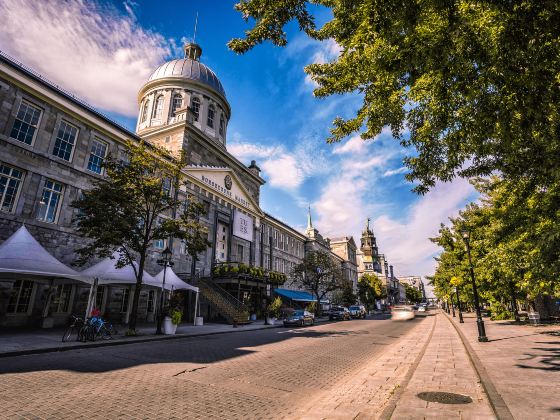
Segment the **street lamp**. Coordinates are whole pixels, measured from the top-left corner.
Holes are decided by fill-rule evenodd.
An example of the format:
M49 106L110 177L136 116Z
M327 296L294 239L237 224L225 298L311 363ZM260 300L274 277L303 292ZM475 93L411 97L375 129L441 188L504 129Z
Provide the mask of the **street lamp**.
M461 232L465 243L467 251L469 266L474 298L474 302L477 316L478 338L478 342L487 342L488 340L485 331L484 322L482 319L479 302L479 298L477 289L475 279L470 250L469 236L469 231L465 229Z
M453 297L454 296L450 295L450 306L452 311L452 315L453 317L457 316L455 314L455 307L453 303Z
M459 317L459 321L460 323L464 323L462 312L460 299L459 296L458 286L456 286L455 289L456 294L458 311Z
M163 280L161 289L159 309L158 313L156 334L161 335L163 330L161 329L163 318L163 311L165 288L165 284L167 267L171 267L174 263L171 261L172 251L167 246L162 253L162 258L157 260L157 264L164 267Z

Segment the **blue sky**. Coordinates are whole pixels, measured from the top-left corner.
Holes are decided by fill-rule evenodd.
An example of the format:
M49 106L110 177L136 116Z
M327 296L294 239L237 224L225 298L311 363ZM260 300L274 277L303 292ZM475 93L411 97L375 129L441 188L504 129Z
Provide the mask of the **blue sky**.
M371 217L380 249L394 266L397 275L426 275L432 273L437 249L426 239L436 233L440 222L445 222L475 196L472 187L463 179L439 186L422 198L411 192L412 185L404 180L403 156L414 151L403 150L385 129L375 141L365 143L356 136L334 146L325 143L331 121L337 116L352 116L362 101L357 95L317 99L312 96L313 83L303 72L304 65L314 62L325 62L336 58L338 47L332 40L321 43L308 40L293 24L287 28L289 44L285 49L264 44L241 56L228 51L226 44L231 38L242 36L249 27L233 9L234 1L225 0L68 2L49 0L43 2L6 0L0 4L0 14L8 17L0 31L0 48L77 95L132 130L135 126L137 109L136 94L152 70L167 59L181 56L182 41L192 37L196 12L200 15L196 39L203 49L202 62L212 68L221 80L232 108L232 116L228 128L228 150L246 163L255 158L267 182L261 192L261 205L267 211L299 229L304 229L307 205L311 205L316 227L326 236L353 235L357 243L366 217ZM327 10L315 9L319 22L330 18Z

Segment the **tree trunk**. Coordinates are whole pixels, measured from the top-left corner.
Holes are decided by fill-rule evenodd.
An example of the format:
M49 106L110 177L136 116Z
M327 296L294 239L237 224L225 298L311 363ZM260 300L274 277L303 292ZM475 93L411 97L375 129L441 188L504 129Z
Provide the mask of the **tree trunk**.
M510 288L510 294L512 310L514 317L515 321L518 322L520 321L519 312L518 314L517 306L515 288L512 282L509 284Z
M315 314L317 317L320 316L321 312L320 300L321 300L318 294L317 295L317 299L316 303Z
M140 292L141 294L143 276L145 260L145 250L140 256L139 266L138 270L137 279L136 285L133 297L133 303L130 316L129 325L129 330L135 331L136 329L137 314Z

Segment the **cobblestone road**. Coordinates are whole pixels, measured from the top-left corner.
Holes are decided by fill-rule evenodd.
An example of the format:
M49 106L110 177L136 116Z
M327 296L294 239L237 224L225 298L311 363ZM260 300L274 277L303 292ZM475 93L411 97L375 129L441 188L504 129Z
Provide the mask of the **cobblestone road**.
M347 379L358 372L390 345L424 321L420 318L404 324L379 319L341 322L300 329L275 329L91 349L0 359L0 418L225 418L296 418L299 409L308 400L336 386L337 382Z

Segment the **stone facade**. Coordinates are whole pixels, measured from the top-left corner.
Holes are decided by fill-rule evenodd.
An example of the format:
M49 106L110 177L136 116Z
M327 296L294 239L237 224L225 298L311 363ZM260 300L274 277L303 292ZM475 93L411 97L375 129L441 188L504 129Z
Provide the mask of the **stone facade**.
M101 162L108 155L125 157L125 141L146 141L165 147L173 153L186 152L187 164L183 171L183 185L177 193L180 200L194 197L205 205L207 211L200 220L208 227L211 246L199 255L193 272L190 258L179 241L154 241L145 268L152 276L162 270L157 261L166 245L173 251L174 271L187 282L197 276L210 276L216 262L240 263L286 274L289 280L293 268L309 250L330 250L331 244L311 226L304 235L260 209L260 187L265 183L254 160L247 167L226 150L226 133L231 111L223 89L209 68L205 77L177 75L163 64L140 90L137 132L133 133L113 122L89 106L8 57L0 54L0 176L3 187L0 196L0 242L8 238L24 223L29 231L47 251L69 267L76 261L75 251L85 243L75 232L74 220L76 213L71 204L95 180L104 178ZM48 292L48 284L14 279L0 279L0 326L36 325L41 319ZM106 317L114 321L125 321L132 300L133 286L111 285L99 288L96 305ZM57 325L64 324L70 314L85 311L89 287L77 285L56 288L57 297L49 310ZM139 299L139 320L153 321L155 303L158 299L158 290L145 286ZM353 239L335 247L349 278L354 278L356 267ZM252 235L243 237L234 231L235 221L240 218L251 221ZM202 315L212 316L208 307L202 302ZM199 59L199 55L189 53L191 64ZM199 100L197 109L192 108L195 96ZM255 284L253 288L263 288L265 284ZM14 309L14 304L20 304L21 311ZM190 299L185 306L193 306Z

